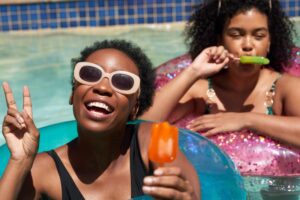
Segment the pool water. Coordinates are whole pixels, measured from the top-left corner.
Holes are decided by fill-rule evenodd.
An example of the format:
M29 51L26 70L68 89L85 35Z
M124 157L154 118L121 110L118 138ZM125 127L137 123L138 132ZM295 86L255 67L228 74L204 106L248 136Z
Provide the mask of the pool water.
M22 107L22 89L23 85L28 85L30 89L32 99L34 120L37 127L41 127L55 123L74 119L72 112L72 108L68 103L71 90L71 74L70 59L79 56L79 52L87 45L91 45L94 41L114 38L130 40L138 44L146 53L152 61L155 67L170 59L180 55L186 52L186 48L182 32L184 28L184 24L170 24L139 26L129 26L109 28L84 29L38 32L14 33L0 33L0 82L9 81L15 96L19 109ZM2 90L0 93L0 119L1 123L6 111L6 105L4 96ZM296 44L300 47L300 19L296 19L295 27L299 35L295 39ZM0 133L0 145L5 141Z
M71 58L77 57L82 49L87 45L91 45L94 41L115 38L130 40L138 44L146 53L152 61L154 66L156 66L170 59L186 52L182 34L182 25L162 25L158 26L128 27L107 29L81 29L74 31L65 31L42 33L11 34L5 33L0 34L0 82L9 81L15 96L19 109L22 109L22 85L28 85L30 89L32 99L34 120L37 127L40 127L55 123L73 119L72 108L68 103L71 90L71 71L70 62ZM0 95L0 117L1 123L6 111L6 106L3 92L1 90ZM0 139L0 144L3 143L2 133Z

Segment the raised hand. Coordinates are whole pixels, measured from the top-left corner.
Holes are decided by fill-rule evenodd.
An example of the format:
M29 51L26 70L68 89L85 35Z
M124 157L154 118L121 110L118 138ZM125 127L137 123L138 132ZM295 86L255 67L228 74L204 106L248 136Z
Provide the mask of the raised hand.
M191 183L184 177L179 167L158 167L154 172L154 176L149 176L145 177L144 181L143 190L144 193L153 197L156 199L164 199L181 200L185 200L196 199Z
M195 69L195 72L199 73L199 75L203 77L207 77L214 74L218 72L223 68L226 68L226 65L229 61L234 59L234 56L227 51L223 46L212 46L214 47L209 47L203 50L194 60L190 66L191 68Z
M39 133L32 119L32 107L29 89L28 87L24 86L23 91L23 111L19 112L11 89L8 83L4 82L2 85L5 95L7 106L7 114L4 118L2 129L3 134L6 141L9 149L11 153L11 159L17 161L21 161L28 158L34 158L37 152L39 143Z

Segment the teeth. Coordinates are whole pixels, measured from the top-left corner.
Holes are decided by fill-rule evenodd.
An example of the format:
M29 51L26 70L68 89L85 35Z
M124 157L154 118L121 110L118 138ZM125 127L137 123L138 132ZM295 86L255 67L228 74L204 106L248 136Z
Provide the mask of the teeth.
M89 104L88 102L88 107L95 107L99 108L104 109L109 112L111 112L112 111L110 107L106 104L99 102L90 102Z

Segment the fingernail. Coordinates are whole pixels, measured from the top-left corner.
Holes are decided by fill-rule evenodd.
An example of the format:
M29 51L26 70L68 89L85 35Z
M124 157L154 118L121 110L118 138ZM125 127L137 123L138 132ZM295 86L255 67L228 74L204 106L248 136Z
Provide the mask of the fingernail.
M150 192L151 191L151 187L145 186L143 186L142 189L144 192Z
M154 180L150 177L145 177L144 179L144 183L151 184L153 181Z
M154 171L154 174L157 175L162 175L163 173L163 171L159 169L158 169Z
M20 123L20 124L24 123L24 121L22 117L18 115L16 118L17 118L18 123Z

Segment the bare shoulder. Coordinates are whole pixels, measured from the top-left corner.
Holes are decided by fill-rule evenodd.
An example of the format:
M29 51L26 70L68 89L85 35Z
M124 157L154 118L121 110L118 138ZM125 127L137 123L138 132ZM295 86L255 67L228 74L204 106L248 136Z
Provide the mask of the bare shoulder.
M205 95L208 88L208 80L206 79L200 79L196 81L192 86L189 91L188 91L191 96L194 97L198 97L203 96Z
M278 80L276 84L276 90L280 92L284 96L288 95L292 92L296 90L295 89L300 87L300 78L286 73L284 73Z
M31 172L32 179L34 187L38 193L42 194L46 194L50 196L51 197L60 197L61 191L61 186L59 175L57 170L56 165L53 159L48 153L44 152L37 155L32 167Z

